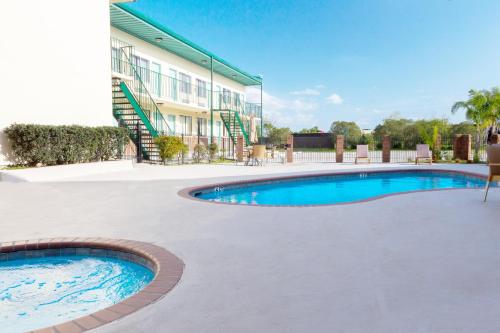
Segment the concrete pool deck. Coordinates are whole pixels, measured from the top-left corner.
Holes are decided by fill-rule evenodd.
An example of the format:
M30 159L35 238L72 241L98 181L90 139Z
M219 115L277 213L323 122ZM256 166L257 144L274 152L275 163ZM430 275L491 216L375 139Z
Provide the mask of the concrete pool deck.
M0 182L1 241L54 237L91 237L122 238L154 243L167 249L183 260L186 266L180 283L163 300L99 329L95 332L440 332L498 332L500 328L500 220L500 189L492 188L487 204L482 202L483 190L461 190L411 193L352 205L295 208L218 205L181 198L177 193L181 188L223 181L258 178L263 176L359 169L416 167L412 165L370 165L305 164L258 167L196 165L183 167L137 166L131 170L69 178L59 182ZM458 169L486 174L487 167L479 165L432 165L418 168Z

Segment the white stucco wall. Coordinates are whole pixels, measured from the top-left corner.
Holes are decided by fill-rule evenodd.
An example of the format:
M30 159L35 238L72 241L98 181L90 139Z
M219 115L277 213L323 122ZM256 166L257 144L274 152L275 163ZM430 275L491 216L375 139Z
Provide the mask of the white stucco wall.
M110 41L109 4L108 0L88 0L81 2L62 0L38 1L5 1L0 12L0 66L1 70L0 95L2 102L0 106L0 164L5 163L5 139L1 133L2 128L14 123L101 125L113 125L114 121L111 113L110 50L109 45Z

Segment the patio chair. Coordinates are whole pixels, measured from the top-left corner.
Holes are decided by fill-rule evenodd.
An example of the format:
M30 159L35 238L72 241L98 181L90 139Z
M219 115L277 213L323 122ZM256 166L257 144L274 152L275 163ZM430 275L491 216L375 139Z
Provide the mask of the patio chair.
M489 173L486 185L485 191L484 202L486 202L489 189L490 185L490 182L495 181L500 181L500 144L493 144L487 147L487 156L489 169Z
M428 144L417 144L416 149L416 153L415 164L419 164L420 159L421 160L427 160L431 165L432 163L432 152L431 152Z
M258 165L263 165L263 163L266 158L266 146L264 145L254 145L253 152L253 161Z
M369 150L368 145L357 145L356 149L356 153L355 164L358 164L359 160L366 160L369 164L370 162L369 153L368 155Z

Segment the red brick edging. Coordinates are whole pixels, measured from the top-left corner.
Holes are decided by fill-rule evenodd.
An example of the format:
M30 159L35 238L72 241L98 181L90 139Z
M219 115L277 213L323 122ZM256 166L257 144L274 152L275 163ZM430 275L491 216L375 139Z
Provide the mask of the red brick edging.
M313 207L319 207L341 205L348 205L372 201L387 197L407 194L411 193L453 190L469 190L478 188L447 188L424 190L416 190L386 194L375 196L365 199L346 202L321 204L301 205L259 205L225 202L217 202L198 198L192 195L193 193L211 189L218 187L245 185L252 185L262 183L291 180L294 179L303 179L330 176L374 173L420 173L424 172L433 173L441 173L458 174L487 180L487 175L466 171L443 169L408 169L394 168L396 169L374 170L358 170L308 174L260 178L247 180L243 180L198 186L186 188L179 191L178 195L185 198L200 202L222 205L233 205L253 207L265 207L269 208L276 207L296 208Z
M153 270L155 274L154 279L142 290L118 303L91 314L49 327L35 330L31 333L78 333L93 329L119 319L157 301L174 288L182 276L184 264L179 258L161 247L148 243L129 240L97 238L56 238L50 239L29 240L0 243L0 255L10 254L21 251L58 250L81 248L95 250L115 251L130 256L131 260L136 259Z

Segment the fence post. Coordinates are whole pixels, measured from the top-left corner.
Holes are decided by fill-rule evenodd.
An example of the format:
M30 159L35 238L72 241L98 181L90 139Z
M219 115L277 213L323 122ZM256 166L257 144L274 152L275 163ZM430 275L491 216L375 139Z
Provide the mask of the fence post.
M335 147L336 153L336 161L337 163L341 163L343 162L344 144L344 136L342 135L337 135L336 138L336 143Z
M472 141L471 136L470 134L461 135L463 134L459 134L454 137L453 151L453 158L461 160L472 161L472 152L471 145Z
M385 163L390 163L391 147L391 140L390 136L386 135L383 136L382 147L382 162Z
M293 135L289 135L287 138L287 146L286 155L287 163L293 163L293 149L294 139Z
M237 162L243 162L244 149L244 145L243 136L239 136L237 137L236 154Z

